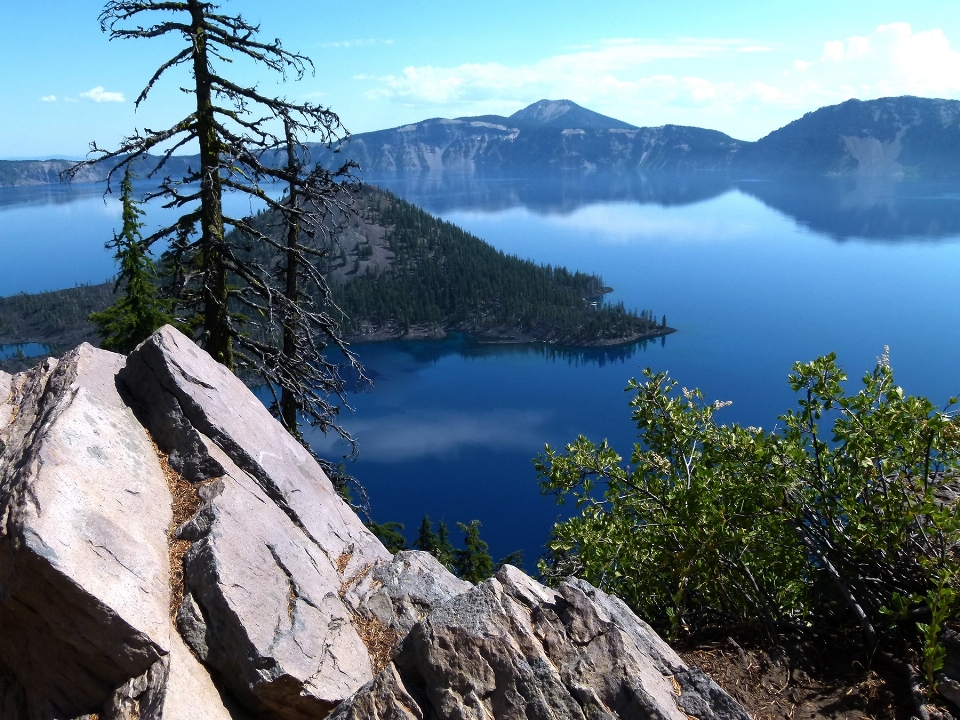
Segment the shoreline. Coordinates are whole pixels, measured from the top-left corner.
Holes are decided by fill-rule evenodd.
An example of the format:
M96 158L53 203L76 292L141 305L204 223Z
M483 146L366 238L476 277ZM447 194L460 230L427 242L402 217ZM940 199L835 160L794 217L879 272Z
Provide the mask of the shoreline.
M526 333L496 329L483 331L462 327L439 327L424 325L415 325L405 331L397 326L388 326L350 335L343 338L351 345L360 345L394 341L443 340L452 332L461 333L470 337L480 345L550 345L583 349L618 347L673 334L677 329L669 327L658 328L654 331L637 333L625 337L595 339L587 342L562 338L553 339L532 333Z

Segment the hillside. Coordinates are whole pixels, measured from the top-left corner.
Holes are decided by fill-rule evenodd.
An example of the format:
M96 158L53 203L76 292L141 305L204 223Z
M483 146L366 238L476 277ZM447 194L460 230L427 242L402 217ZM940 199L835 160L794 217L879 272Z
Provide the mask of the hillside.
M735 167L757 169L772 174L796 174L886 176L902 175L935 177L960 174L960 102L904 96L867 101L851 100L812 112L761 139L755 143L745 144Z
M541 265L499 251L470 233L437 218L385 191L370 189L363 194L363 221L341 239L342 253L328 266L336 303L345 313L344 330L358 339L420 335L436 336L452 330L469 332L489 341L506 342L536 341L585 347L618 344L674 332L655 320L651 310L638 315L622 306L603 305L601 297L610 291L598 276Z
M542 100L508 117L493 115L452 119L436 118L396 128L353 135L341 146L341 155L356 160L367 177L398 172L425 171L494 171L544 168L569 170L620 169L720 170L729 168L733 158L742 143L716 131L672 125L655 128L638 128L624 122L595 113L569 101ZM322 159L333 160L328 152L318 146L315 151Z
M658 127L640 127L596 113L568 100L541 100L509 116L488 115L450 119L435 118L399 127L353 135L343 142L336 155L323 145L312 146L314 156L323 163L338 164L347 158L357 161L366 180L405 173L437 172L472 173L525 172L546 170L581 171L601 170L674 172L711 171L738 177L785 175L821 175L946 177L960 175L960 101L918 98L906 96L867 101L851 100L814 111L755 142L740 141L715 130L669 124ZM0 161L0 186L55 183L71 163L63 160L41 161ZM178 155L164 171L180 175L196 158ZM102 181L105 171L94 167L78 175L77 182ZM156 162L148 158L136 171L143 178Z
M489 116L448 120L433 119L388 130L353 135L342 147L343 154L356 160L368 177L399 172L436 171L519 171L537 169L586 170L603 169L665 171L720 171L738 177L758 175L951 176L960 174L960 101L902 97L866 101L852 100L812 112L755 142L740 141L714 130L672 125L639 128L592 112L569 101L540 101L509 117Z
M329 248L323 270L331 285L334 303L344 312L340 323L345 334L355 342L400 338L439 337L450 331L467 332L489 342L541 342L582 347L615 345L673 333L647 309L638 314L621 306L603 304L602 297L611 291L598 276L539 264L500 252L479 238L424 211L386 191L367 185L357 199L358 216L346 219L335 244ZM256 218L262 232L278 232L269 212Z

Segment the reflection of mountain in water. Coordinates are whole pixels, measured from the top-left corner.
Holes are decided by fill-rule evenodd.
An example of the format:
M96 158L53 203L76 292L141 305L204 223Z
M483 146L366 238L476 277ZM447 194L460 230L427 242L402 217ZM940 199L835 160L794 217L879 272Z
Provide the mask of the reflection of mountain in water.
M442 340L394 341L393 345L396 350L410 356L419 364L433 364L448 356L458 355L468 359L477 359L501 355L531 355L573 366L596 365L603 367L609 364L622 364L654 345L665 346L666 336L636 342L626 345L601 348L576 348L542 344L499 344L482 342L471 336L459 333L451 333L448 337Z
M722 173L601 173L550 172L528 175L445 173L415 173L369 180L374 184L388 189L431 212L440 213L452 210L481 210L496 211L519 206L542 214L570 213L585 205L604 202L628 202L651 203L667 206L681 206L710 199L732 189L733 182Z
M960 183L892 178L852 178L796 177L779 180L738 181L723 173L551 173L523 176L435 173L411 174L372 181L437 214L455 210L500 211L519 206L541 214L569 214L582 207L597 203L630 202L671 207L703 202L735 189L755 198L810 229L841 241L853 238L883 240L917 239L934 240L960 235Z
M797 179L738 183L739 189L809 228L838 240L855 238L877 240L921 239L934 240L960 235L960 184L888 179L810 178L802 181Z
M61 184L51 185L36 185L9 187L0 188L0 210L11 209L18 206L63 205L85 199L104 195L105 184L89 184L77 185Z

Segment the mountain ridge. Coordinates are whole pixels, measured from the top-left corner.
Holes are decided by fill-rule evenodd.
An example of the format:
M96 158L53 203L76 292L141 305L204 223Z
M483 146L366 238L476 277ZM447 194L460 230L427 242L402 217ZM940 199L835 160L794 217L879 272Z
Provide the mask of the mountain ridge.
M886 177L947 177L960 175L960 101L902 96L863 101L855 99L817 109L753 142L739 140L717 130L672 124L643 128L597 113L568 100L540 100L509 116L487 115L428 119L391 128L352 135L335 148L311 144L315 160L329 165L349 159L358 163L366 180L399 173L452 171L473 173L542 170L585 171L612 170L720 171L737 175L806 175ZM56 183L71 161L0 161L0 186ZM175 174L191 163L192 156L175 156L165 169ZM106 169L86 168L79 179L85 182L103 181ZM140 175L149 170L149 161L144 161Z

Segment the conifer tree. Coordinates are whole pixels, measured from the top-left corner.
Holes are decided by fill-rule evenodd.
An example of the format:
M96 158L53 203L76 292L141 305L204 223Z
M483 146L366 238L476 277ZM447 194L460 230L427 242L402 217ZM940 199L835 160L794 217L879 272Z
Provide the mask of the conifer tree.
M158 240L170 240L171 290L195 339L219 362L260 373L272 390L281 389L274 408L295 435L298 411L324 431L331 427L347 437L335 421L340 406L328 400L336 395L343 404L345 387L336 365L320 352L325 346L341 350L341 361L364 373L341 337L335 314L303 304L307 295L329 303L329 289L315 265L323 250L312 241L331 230L330 218L347 210L352 183L350 162L330 171L309 167L307 140L329 146L347 135L335 113L312 103L295 103L262 94L257 88L227 78L221 71L236 59L245 59L282 76L301 78L314 67L308 57L285 50L279 40L264 42L258 39L259 28L239 15L220 14L218 5L200 0L109 0L100 15L101 29L113 39L145 39L180 36L183 46L156 70L135 102L138 108L161 78L177 68L187 68L193 79L183 87L194 96L195 106L187 116L165 129L136 131L110 152L91 143L91 158L66 172L70 178L84 167L97 162L109 162L108 186L115 173L132 165L147 167L147 177L161 177L158 189L146 195L184 213L176 221L142 240L146 249ZM245 194L275 210L284 223L298 228L292 243L260 231L249 218L235 218L224 214L222 198L225 190ZM199 147L199 159L179 177L162 176L173 153L193 144ZM286 263L263 263L250 245L266 245L277 259L285 255ZM278 201L263 189L268 182L288 185L287 197ZM299 232L308 224L321 232ZM286 152L288 163L278 162Z
M469 582L478 583L490 577L494 571L494 563L490 554L488 544L480 538L480 520L473 520L470 524L456 523L465 536L465 548L454 550L454 566L457 576Z
M122 294L114 304L102 311L90 314L90 320L96 324L101 338L101 346L105 349L126 354L130 352L158 328L174 321L169 301L161 298L155 283L156 277L155 268L141 234L143 212L133 195L132 173L128 165L125 171L121 187L122 229L105 247L114 249L119 268L114 291L122 290Z
M372 520L365 524L384 545L387 550L392 553L400 552L408 549L406 539L402 531L406 528L402 523L394 522L378 523Z
M438 540L436 532L433 529L429 515L425 515L419 528L417 538L413 544L414 548L418 550L434 554L438 546Z
M455 551L450 539L449 529L445 522L441 520L438 525L437 536L437 546L435 555L440 562L449 568L453 569L455 556Z

